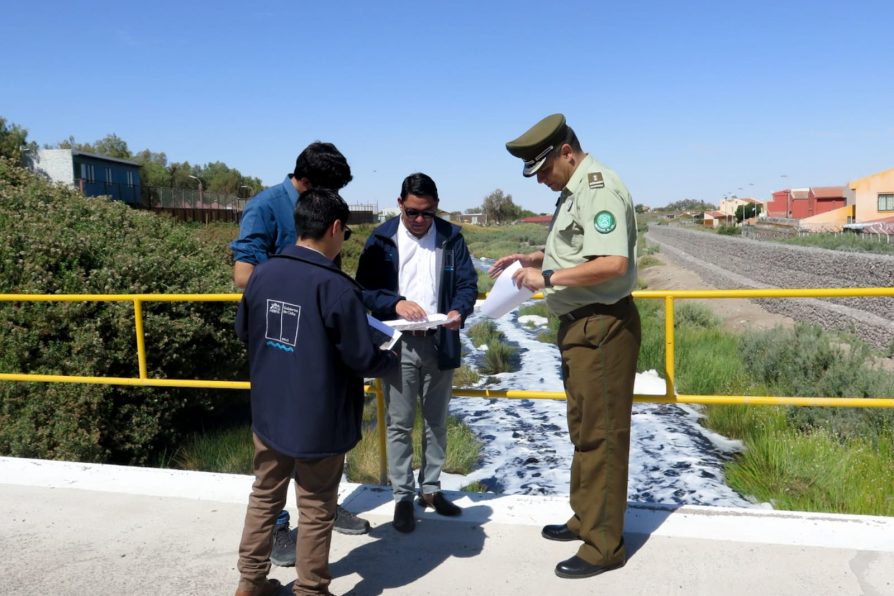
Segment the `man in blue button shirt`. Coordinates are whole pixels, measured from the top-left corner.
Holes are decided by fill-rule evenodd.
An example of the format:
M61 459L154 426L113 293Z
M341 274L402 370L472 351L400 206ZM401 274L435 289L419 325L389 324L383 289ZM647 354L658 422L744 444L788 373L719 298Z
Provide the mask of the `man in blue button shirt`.
M265 261L271 256L294 244L297 239L294 222L294 210L301 193L314 188L326 188L337 191L347 185L352 179L350 167L346 159L333 144L317 141L307 146L297 158L294 172L288 175L282 183L266 189L247 202L242 216L239 237L231 243L234 259L234 282L239 289L245 287L255 266Z
M298 156L293 173L286 176L283 182L264 190L248 201L242 215L239 237L230 244L234 258L234 284L240 288L245 288L255 267L287 248L295 245L297 238L294 220L295 209L301 195L314 188L325 188L336 191L346 186L352 179L350 167L344 155L331 143L316 141L306 147ZM272 561L276 565L292 567L295 563L295 534L289 532L289 513L283 510L276 523ZM367 521L338 506L336 515L335 530L345 534L362 534L368 532L370 527Z

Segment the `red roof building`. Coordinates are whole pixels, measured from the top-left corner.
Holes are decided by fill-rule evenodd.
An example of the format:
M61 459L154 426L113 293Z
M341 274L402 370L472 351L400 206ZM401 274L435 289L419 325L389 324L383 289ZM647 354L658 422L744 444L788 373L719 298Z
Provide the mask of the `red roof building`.
M774 192L772 200L767 203L767 216L773 218L779 218L802 219L837 209L846 206L847 202L844 186L835 186L833 187L816 187L793 189L787 189Z
M518 219L519 223L533 223L545 225L550 225L553 219L551 215L541 215L539 216L535 216Z

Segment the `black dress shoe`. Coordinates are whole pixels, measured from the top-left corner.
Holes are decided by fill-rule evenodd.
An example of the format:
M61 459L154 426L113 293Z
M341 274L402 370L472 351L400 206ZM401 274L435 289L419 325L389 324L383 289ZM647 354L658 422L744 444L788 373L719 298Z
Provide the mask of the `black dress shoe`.
M462 509L451 502L439 491L428 495L423 495L417 498L417 503L424 508L429 507L433 507L438 514L451 517L461 515Z
M544 538L556 541L568 541L579 540L580 538L570 530L566 524L562 524L560 525L550 525L544 526L541 533Z
M575 555L568 559L557 564L555 571L556 575L563 578L575 579L592 577L603 573L609 571L623 567L625 565L625 561L610 565L595 565L587 562Z
M411 533L415 528L416 523L414 511L414 507L412 501L406 500L401 500L396 503L393 521L393 527L398 531L405 533Z

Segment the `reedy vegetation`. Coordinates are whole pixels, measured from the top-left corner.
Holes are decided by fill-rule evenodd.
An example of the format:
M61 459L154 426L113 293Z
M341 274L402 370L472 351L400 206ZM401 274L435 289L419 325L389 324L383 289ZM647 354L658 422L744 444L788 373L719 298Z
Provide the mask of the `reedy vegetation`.
M765 406L709 406L704 408L706 425L717 432L743 441L746 449L726 466L728 482L735 490L781 509L887 515L894 515L894 498L889 488L894 485L894 412L876 409L815 408ZM816 328L805 325L737 335L721 330L717 319L704 305L684 302L676 307L675 321L677 385L680 393L742 395L894 397L894 377L874 366L869 349L851 337L846 344ZM637 304L643 320L643 338L638 369L664 370L663 304L655 300L638 300Z

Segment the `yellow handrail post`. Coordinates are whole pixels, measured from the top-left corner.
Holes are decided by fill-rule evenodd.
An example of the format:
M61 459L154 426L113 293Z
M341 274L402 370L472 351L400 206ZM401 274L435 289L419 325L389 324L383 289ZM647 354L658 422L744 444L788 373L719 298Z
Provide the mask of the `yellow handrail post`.
M674 397L675 393L675 374L674 363L675 359L674 348L674 300L673 296L665 296L665 367L666 389L666 397L670 399Z
M377 427L379 451L379 483L383 485L387 484L387 461L386 434L385 415L384 392L381 379L376 379L374 385L374 390L376 397L377 423Z
M138 356L139 376L140 379L148 379L145 348L144 333L142 313L142 301L139 299L133 299L134 306L135 326Z

